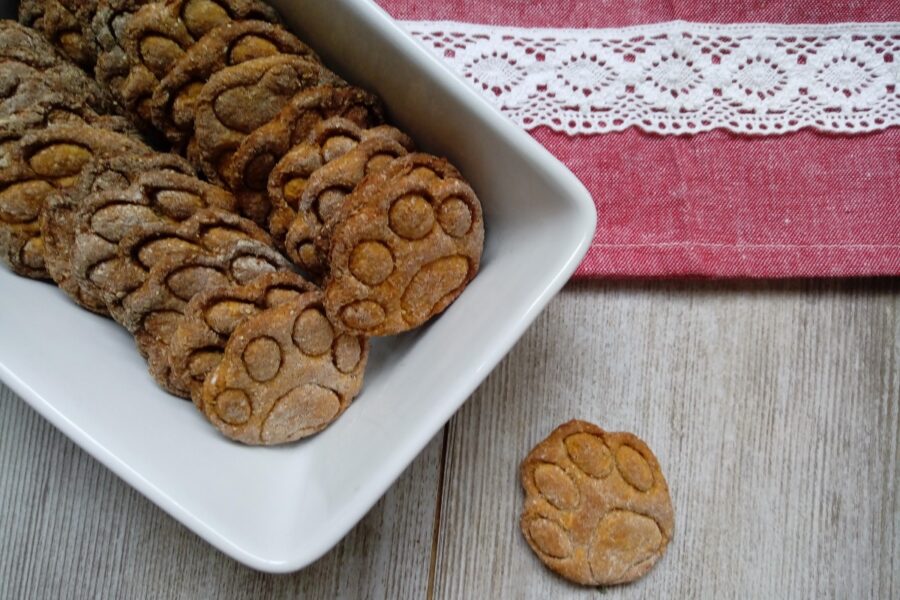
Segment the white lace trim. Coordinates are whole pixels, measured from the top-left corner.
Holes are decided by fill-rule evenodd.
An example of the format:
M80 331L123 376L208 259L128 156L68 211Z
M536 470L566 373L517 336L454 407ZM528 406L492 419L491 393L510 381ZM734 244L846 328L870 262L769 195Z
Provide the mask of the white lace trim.
M753 134L780 134L805 128L838 133L868 132L900 124L900 23L859 23L824 25L706 24L679 21L618 29L529 29L446 22L404 22L411 34L443 58L515 122L529 130L543 125L569 134L590 134L624 130L632 126L658 134L685 134L720 129Z

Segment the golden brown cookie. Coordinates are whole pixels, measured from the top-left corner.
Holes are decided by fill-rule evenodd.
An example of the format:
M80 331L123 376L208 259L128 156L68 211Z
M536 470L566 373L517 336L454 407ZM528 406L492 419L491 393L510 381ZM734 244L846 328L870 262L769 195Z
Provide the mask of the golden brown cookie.
M215 28L226 25L233 19L242 19L256 17L274 22L278 18L272 9L263 3L245 0L191 0L185 1L171 0L167 2L150 2L141 7L127 21L121 43L128 65L128 72L120 87L121 99L125 107L145 123L152 122L150 101L160 83L193 44Z
M129 136L107 129L77 124L57 124L43 129L25 133L6 155L7 162L0 172L0 259L7 263L18 274L34 278L50 278L44 264L43 241L40 234L40 217L47 197L56 190L68 188L75 184L82 168L93 159L133 153L149 153L151 149Z
M90 126L99 127L132 135L133 130L128 122L122 117L100 116L95 114L90 116L71 113L65 103L61 106L51 103L39 103L28 110L17 112L11 115L0 117L0 165L11 165L15 163L19 154L19 142L23 136L52 126L63 125ZM0 167L1 173L5 167Z
M46 38L33 28L9 19L0 19L0 58L23 63L36 68L47 68L67 61Z
M18 152L17 144L24 135L44 129L51 126L64 125L99 128L123 134L136 139L137 134L130 122L123 117L112 115L98 115L89 109L73 107L69 100L60 101L56 98L44 98L44 101L36 103L29 108L4 116L0 116L0 165L12 165Z
M262 21L248 20L228 23L212 30L191 46L160 81L149 104L153 123L173 144L182 144L192 135L197 96L212 74L227 67L254 59L280 54L298 55L314 62L320 62L315 53L295 36L279 25Z
M261 276L247 284L236 284L202 292L193 297L184 309L184 316L171 339L168 350L170 377L173 387L189 393L196 405L200 408L200 394L204 380L220 361L226 344L236 327L246 319L268 308L287 302L297 302L302 294L319 289L292 271L283 270Z
M109 311L111 305L118 307L123 296L137 288L143 281L149 268L162 254L197 250L198 227L207 221L201 216L184 231L178 228L199 213L211 209L229 211L234 208L234 198L224 190L191 177L168 171L153 171L143 175L126 190L107 190L87 197L75 216L75 245L71 257L72 273L82 295L105 305ZM268 243L270 237L249 222L242 219L235 224L227 224L228 229L236 227L244 234Z
M410 154L392 161L382 169L365 178L344 202L342 213L331 233L329 257L331 270L325 285L325 305L330 319L348 331L373 336L393 335L416 327L442 311L458 296L477 273L482 252L484 233L481 205L473 190L446 160L424 154Z
M629 433L609 433L590 423L574 420L560 426L532 450L522 463L520 473L525 499L520 525L527 542L545 565L567 579L585 585L611 585L631 582L646 574L663 554L674 533L674 513L667 484L656 458L643 441Z
M196 146L188 157L214 182L223 182L228 161L245 137L273 118L296 92L321 85L344 85L341 79L321 66L302 57L289 55L276 55L247 61L221 70L212 75L197 97L195 124Z
M45 78L43 73L22 63L12 62L2 62L0 66L0 119L15 116L19 113L33 113L33 117L43 111L45 118L39 119L47 123L63 120L56 117L61 113L67 113L69 121L80 121L99 115L78 94L76 88L65 88L61 82Z
M257 20L276 23L280 20L275 10L264 2L257 0L167 0L167 4L195 39L199 39L215 28L233 21L242 20Z
M269 194L273 207L270 223L270 231L276 240L281 239L287 256L302 268L312 273L324 273L327 269L327 252L330 245L330 228L335 225L344 202L363 178L384 168L391 160L407 154L413 148L411 139L395 128L385 125L361 131L358 144L342 155L330 152L325 142L295 147L273 170L269 182ZM322 165L310 171L308 166Z
M124 105L122 93L122 89L130 70L130 64L124 50L125 30L132 17L143 5L148 4L151 0L99 0L90 25L90 31L97 45L97 58L94 71L97 81L112 94L115 99ZM137 122L142 129L148 129L150 124L146 122ZM137 118L133 113L132 117Z
M299 301L280 304L248 318L235 329L226 346L223 357L206 379L201 392L201 404L205 415L223 434L234 440L253 445L271 445L291 442L322 430L344 412L361 388L368 351L367 339L337 332L325 315L320 292L308 292Z
M199 293L236 284L247 284L260 276L289 268L289 263L276 251L266 244L249 238L229 240L218 246L209 243L210 235L200 241L207 249L191 253L162 255L151 267L143 284L122 301L122 311L117 320L132 333L141 354L147 357L150 372L158 383L170 393L189 398L190 390L179 385L170 368L168 349L175 332L184 319L183 314L188 302Z
M72 257L75 247L77 213L89 196L106 191L117 190L123 191L149 173L170 171L188 176L194 175L193 169L182 157L172 154L154 153L147 155L126 155L92 161L83 170L76 185L64 191L57 191L49 197L41 217L41 232L45 249L45 265L53 281L77 303L87 309L100 314L107 314L105 304L100 297L91 294L89 289L80 288L72 272Z
M275 164L294 146L309 141L317 126L327 119L334 124L318 133L327 147L323 149L327 155L335 156L348 150L357 143L361 135L361 130L383 123L383 112L380 102L376 96L353 86L320 86L297 93L273 119L248 135L240 144L223 172L225 180L249 215L259 222L267 222L269 215L269 204L266 192L268 177Z
M61 56L49 43L34 31L13 21L0 20L0 116L5 116L46 103L65 104L72 112L80 114L112 112L115 107L108 94L104 92L98 84L80 69Z
M128 65L128 72L119 89L121 102L128 111L138 116L143 123L151 122L150 100L160 80L183 55L196 40L188 31L185 25L178 17L172 6L162 2L152 2L140 7L127 21L121 43Z
M82 20L78 16L91 13L96 4L93 0L22 0L19 4L19 18L20 22L39 31L75 63L88 70L92 70L96 56L96 50L92 37L85 34Z

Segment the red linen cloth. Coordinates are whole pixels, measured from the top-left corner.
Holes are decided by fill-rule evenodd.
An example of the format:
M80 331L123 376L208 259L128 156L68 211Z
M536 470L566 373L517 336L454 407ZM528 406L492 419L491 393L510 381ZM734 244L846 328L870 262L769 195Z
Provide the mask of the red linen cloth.
M831 135L805 131L780 136L752 137L717 131L688 137L658 136L632 129L625 132L573 137L541 127L531 133L578 176L593 195L599 218L595 239L575 277L620 276L664 277L668 276L763 277L900 275L900 128L858 136ZM517 0L424 2L409 0L377 0L396 19L443 20L527 27L615 27L667 21L808 23L900 21L900 3L877 0L789 0L716 2L665 0L602 1L582 0Z

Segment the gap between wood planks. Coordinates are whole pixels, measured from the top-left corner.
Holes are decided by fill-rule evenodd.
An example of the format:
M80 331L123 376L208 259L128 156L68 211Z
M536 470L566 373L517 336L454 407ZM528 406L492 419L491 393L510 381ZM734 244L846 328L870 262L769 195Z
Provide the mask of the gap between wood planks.
M431 554L430 557L426 596L427 600L432 600L434 591L434 581L441 523L441 513L445 471L448 443L449 421L444 426L442 432L442 444L438 477L438 487L436 497L436 504L432 536Z

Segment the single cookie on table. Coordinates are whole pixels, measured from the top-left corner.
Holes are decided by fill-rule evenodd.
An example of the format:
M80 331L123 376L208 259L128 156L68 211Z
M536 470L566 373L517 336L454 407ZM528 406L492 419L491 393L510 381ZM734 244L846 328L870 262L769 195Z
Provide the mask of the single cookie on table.
M4 167L0 171L0 260L7 263L15 272L26 277L48 279L49 275L45 267L43 241L40 230L40 219L47 197L54 191L74 186L82 169L92 159L128 154L152 152L146 145L130 136L107 129L87 125L64 123L25 133L6 153Z
M560 426L532 450L521 465L520 475L526 498L520 524L525 539L544 564L566 579L585 585L612 585L631 582L646 574L664 553L674 533L674 512L666 482L656 458L644 442L631 433L609 433L590 423L574 420Z
M478 271L483 247L484 231L481 205L473 190L447 161L430 155L417 153L394 159L380 170L366 177L346 200L331 232L329 256L330 271L325 284L325 304L330 319L349 332L374 336L393 335L419 326L443 310L459 296Z
M334 156L341 154L357 143L361 130L381 124L384 120L380 100L369 92L350 86L319 86L300 92L292 97L274 118L251 133L241 142L223 172L226 182L252 217L259 222L267 222L269 215L269 204L266 189L269 175L276 163L294 146L309 141L319 123L340 116L327 133L325 153Z
M113 189L92 194L86 198L74 216L75 243L71 255L71 271L82 298L90 298L93 304L102 304L109 312L111 304L118 307L122 297L140 285L153 262L161 252L192 251L196 249L196 241L184 241L176 235L180 225L204 210L215 209L228 212L235 208L234 198L226 191L195 178L170 171L154 170L139 176L136 182L126 189ZM270 238L252 223L241 220L236 224L243 234L268 242ZM120 255L120 246L124 243L127 254ZM164 233L176 238L166 242ZM189 225L190 232L198 228Z
M93 68L96 57L96 48L92 37L85 34L82 19L84 15L91 14L97 5L94 0L21 0L19 7L19 19L22 23L39 31L75 63L89 71Z
M169 346L179 325L184 322L184 311L189 301L197 294L235 284L246 284L261 276L289 268L289 263L276 251L264 242L246 239L232 239L217 247L200 240L208 249L182 255L174 254L162 256L150 269L145 282L122 302L122 323L132 333L141 354L147 358L150 372L161 387L178 396L190 398L190 390L181 386L170 367Z
M207 376L221 360L225 345L237 326L246 319L268 308L288 302L297 302L302 294L319 289L299 275L290 271L283 270L261 276L249 283L232 285L204 291L194 296L183 310L184 317L179 324L168 346L168 356L172 386L189 394L196 405L200 408L200 392Z
M295 36L279 25L263 21L249 20L226 23L213 29L189 48L160 81L151 99L150 110L153 123L172 144L184 144L193 134L196 100L201 90L212 74L225 68L251 60L279 54L297 55L316 63L320 62L315 53Z
M112 190L125 190L142 178L152 177L151 173L169 171L188 176L194 176L193 168L181 156L165 153L155 153L147 155L125 155L91 161L83 170L76 185L64 191L57 191L49 197L41 217L41 230L45 251L45 265L53 281L79 305L98 314L107 314L105 303L89 289L80 287L73 273L72 259L76 244L76 224L78 212L90 196ZM128 215L128 209L122 210L121 205L105 209L116 213L112 221L118 223L137 222L142 215ZM97 228L103 230L103 214L98 206L88 218L92 219L99 212ZM121 228L111 234L116 243L122 237ZM108 237L103 240L113 246L114 242Z
M189 146L188 158L213 182L220 183L225 182L225 172L232 155L247 135L274 118L290 99L299 91L323 85L346 85L341 79L320 65L299 56L277 55L251 60L220 70L212 75L197 97L195 123L195 146Z
M344 412L361 389L368 352L367 338L339 332L326 317L319 292L308 292L298 301L283 303L250 317L236 327L225 347L224 355L205 380L201 393L201 408L209 420L228 438L250 445L271 445L291 442L321 431Z
M358 144L344 154L332 158L325 146L311 145L298 146L280 161L270 176L269 193L273 207L270 223L270 231L276 240L281 239L286 254L299 266L312 273L321 274L327 271L327 253L330 246L330 230L336 224L346 199L365 176L378 172L394 159L405 155L413 149L412 140L399 130L385 125L363 131ZM312 171L307 169L314 164L322 165Z

